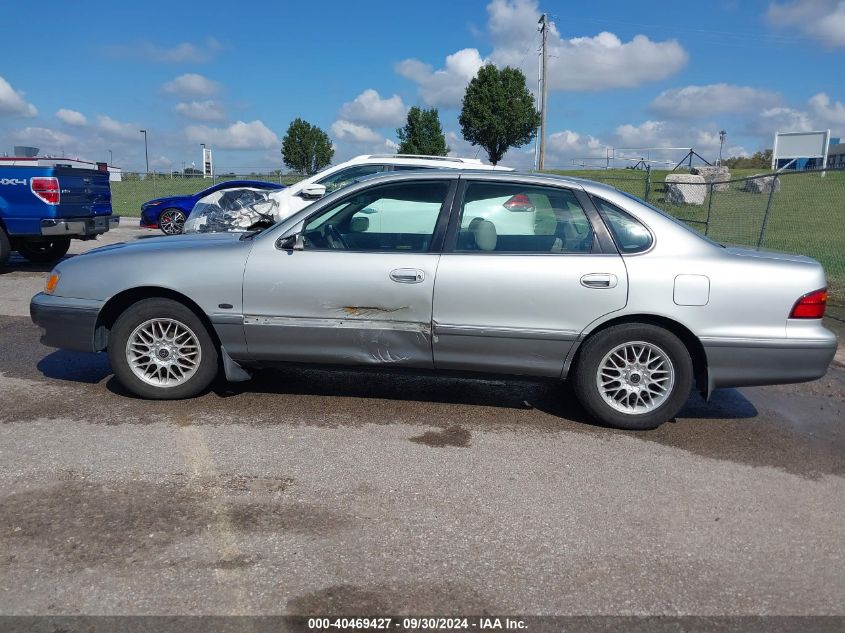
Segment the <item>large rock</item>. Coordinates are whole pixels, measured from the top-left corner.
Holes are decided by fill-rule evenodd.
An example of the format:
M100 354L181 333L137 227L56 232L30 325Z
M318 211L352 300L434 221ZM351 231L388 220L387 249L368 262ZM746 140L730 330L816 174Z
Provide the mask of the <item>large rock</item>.
M780 189L780 179L775 176L769 175L754 175L744 183L743 190L747 192L758 193L770 193L774 187L774 192L778 192Z
M725 166L700 166L691 168L691 174L702 176L707 184L715 183L712 188L716 191L725 191L729 190L730 186L728 182L731 177L729 169Z
M666 203L674 204L703 205L708 189L704 177L700 175L686 174L670 174L666 176L664 190Z

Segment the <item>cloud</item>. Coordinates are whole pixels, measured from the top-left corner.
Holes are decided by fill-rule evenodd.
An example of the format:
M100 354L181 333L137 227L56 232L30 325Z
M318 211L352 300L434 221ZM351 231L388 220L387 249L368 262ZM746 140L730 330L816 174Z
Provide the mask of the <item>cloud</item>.
M467 85L484 63L478 50L474 48L465 48L446 57L445 65L443 69L434 70L432 66L417 59L407 59L395 64L395 71L400 75L416 83L420 96L425 103L432 106L451 107L460 105Z
M332 133L338 140L359 143L380 143L385 138L367 126L361 125L345 120L340 119L334 122L331 127Z
M389 98L383 99L376 90L366 89L351 102L346 102L341 106L339 114L340 119L371 126L379 127L400 125L405 122L406 108L400 96L396 94Z
M117 57L127 57L143 59L157 63L172 64L205 63L213 59L223 48L222 44L216 39L209 36L203 43L199 44L188 42L183 42L168 46L161 46L146 40L138 41L130 44L108 47L107 51Z
M151 159L149 164L154 168L161 169L165 169L169 170L173 165L173 161L166 156L162 155Z
M594 36L563 39L552 22L547 38L549 89L560 91L586 91L637 87L646 83L667 78L682 68L688 60L688 54L676 40L653 41L644 35L635 35L630 41L624 42L614 33L603 31ZM537 58L533 51L534 44L540 45L536 29L540 14L536 0L493 0L487 7L489 19L488 26L494 46L489 59L498 66L508 65L521 68L530 79L537 76Z
M6 79L0 76L0 116L4 115L28 117L32 117L37 116L38 112L35 106L25 100L25 93L15 90Z
M214 121L226 119L226 113L224 107L219 102L212 100L201 101L181 102L176 104L174 108L175 112L187 118L202 121Z
M118 121L108 116L100 115L97 118L99 129L106 134L113 137L125 139L135 139L140 137L139 126L133 123L127 123Z
M55 116L61 121L66 124L74 126L87 126L87 118L80 112L73 110L61 108L57 111Z
M686 122L647 120L637 125L628 123L618 126L611 137L609 144L617 149L616 157L638 158L643 157L675 163L681 159L686 148L691 148L706 159L712 160L718 157L720 143L719 128L714 125L699 127L690 127ZM727 144L724 149L723 156L747 155L746 149L740 145ZM620 148L641 148L641 151L631 152L620 152Z
M770 23L777 27L786 28L797 28L806 35L819 41L829 48L845 47L845 3L841 0L794 0L783 4L775 2L768 6L767 17Z
M202 75L194 73L186 73L175 78L163 84L161 88L164 92L173 94L184 95L210 95L220 91L220 85L216 82Z
M706 85L692 85L663 91L651 102L649 109L658 115L671 118L702 118L721 113L733 113L758 110L777 106L781 101L780 95L775 92L748 87L721 83Z
M189 126L185 129L185 135L187 140L194 143L204 143L219 149L246 150L276 148L280 147L280 141L276 134L272 131L260 120L249 122L238 121L225 128L216 128L203 125Z
M688 61L688 54L676 40L654 41L643 35L637 35L625 43L614 33L605 31L591 37L562 38L555 25L551 23L547 37L548 61L548 86L551 91L587 91L637 87L649 82L665 79L680 70ZM436 70L430 65L418 59L407 59L396 64L394 71L416 83L422 100L429 105L452 107L460 105L467 84L487 60L500 67L509 66L520 68L528 79L529 88L535 90L537 74L537 57L535 52L539 44L537 25L540 15L537 0L494 0L488 4L488 30L493 47L490 55L484 59L477 48L463 49L447 57L444 67Z
M46 155L47 152L55 152L64 148L74 143L75 139L71 136L62 132L42 127L28 127L14 132L10 136L13 141L17 143L38 147L45 151L41 151L42 155Z
M840 101L834 101L825 93L818 93L809 99L804 109L783 106L763 110L758 117L749 123L747 133L767 139L773 138L775 132L801 132L831 129L833 137L845 134L845 105Z

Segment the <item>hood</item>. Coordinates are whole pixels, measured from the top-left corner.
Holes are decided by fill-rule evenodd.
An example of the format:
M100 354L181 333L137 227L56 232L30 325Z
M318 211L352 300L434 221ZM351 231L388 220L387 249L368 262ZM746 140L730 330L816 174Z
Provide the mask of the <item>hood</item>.
M801 255L785 253L773 251L760 251L748 248L732 247L726 247L725 251L733 255L745 257L751 257L761 259L783 261L801 263L814 264L818 265L817 261L809 257Z
M193 246L210 245L216 242L227 243L238 240L244 233L204 233L200 234L183 234L171 236L140 237L134 241L115 243L90 250L76 257L101 254L118 250L126 252L130 251L134 253L146 251L159 251L189 248Z
M159 205L166 204L173 204L179 202L187 202L191 201L195 199L195 195L176 195L174 196L170 196L159 198L153 199L143 203L142 207L146 207L154 203L158 203Z

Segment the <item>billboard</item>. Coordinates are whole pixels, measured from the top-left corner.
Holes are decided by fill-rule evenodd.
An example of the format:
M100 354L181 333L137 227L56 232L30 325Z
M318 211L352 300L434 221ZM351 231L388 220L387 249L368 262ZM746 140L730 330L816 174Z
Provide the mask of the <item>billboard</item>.
M830 138L830 130L823 131L782 133L777 131L774 140L772 158L772 169L776 169L779 159L822 158L822 165L826 165Z
M214 172L213 171L212 152L210 148L203 147L202 152L203 177L206 178L212 177Z

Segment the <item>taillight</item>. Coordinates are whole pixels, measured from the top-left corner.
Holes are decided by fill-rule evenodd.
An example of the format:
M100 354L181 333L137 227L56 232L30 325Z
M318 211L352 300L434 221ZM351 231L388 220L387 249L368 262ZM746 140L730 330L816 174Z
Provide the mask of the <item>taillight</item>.
M504 203L503 206L510 211L519 212L530 212L534 211L534 206L528 196L520 193L513 196Z
M807 294L801 297L794 306L790 314L790 318L799 319L819 319L824 316L828 295L827 289L822 289Z
M30 183L32 192L41 200L48 204L55 205L59 204L60 200L60 192L58 179L55 177L32 177Z

